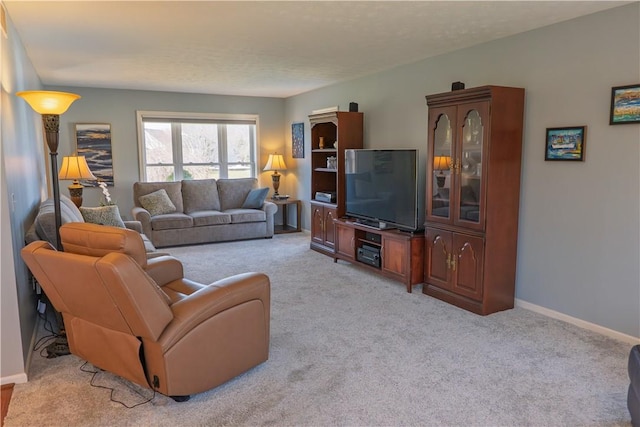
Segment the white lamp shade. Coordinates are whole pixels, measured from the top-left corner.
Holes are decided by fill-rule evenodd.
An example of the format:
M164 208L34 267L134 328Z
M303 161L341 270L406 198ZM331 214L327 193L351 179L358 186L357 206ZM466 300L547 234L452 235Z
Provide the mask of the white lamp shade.
M90 170L84 156L64 156L59 175L59 180L76 180L80 179L91 180L97 180Z
M278 154L270 154L268 160L267 164L263 170L266 171L271 171L286 170L287 168L282 155Z
M41 114L54 114L59 115L64 113L74 101L81 97L77 94L53 91L22 91L15 94L24 99L32 108L32 109Z

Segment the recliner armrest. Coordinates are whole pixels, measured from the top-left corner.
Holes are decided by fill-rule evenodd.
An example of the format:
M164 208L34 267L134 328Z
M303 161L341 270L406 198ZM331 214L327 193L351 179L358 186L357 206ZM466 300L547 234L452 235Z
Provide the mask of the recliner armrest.
M183 265L179 260L171 256L166 255L147 259L147 265L145 268L145 272L155 281L157 285L161 287L173 281L181 279L184 277Z
M171 307L174 317L160 337L159 342L164 349L169 348L188 332L206 320L230 308L252 300L261 300L265 308L266 325L269 325L270 307L270 282L267 275L260 273L242 273L215 282L175 303Z

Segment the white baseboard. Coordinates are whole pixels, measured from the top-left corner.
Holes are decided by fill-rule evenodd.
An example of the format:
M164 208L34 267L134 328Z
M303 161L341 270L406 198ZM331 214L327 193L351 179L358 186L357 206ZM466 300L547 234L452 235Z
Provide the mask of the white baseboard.
M640 337L635 337L592 323L537 305L516 298L515 303L516 307L518 307L532 311L555 319L563 321L588 330L625 342L629 343L633 345L640 344Z
M0 377L0 384L2 385L14 383L16 384L28 382L28 377L27 372L31 362L34 352L30 351L27 357L26 366L25 372L5 377ZM33 331L29 348L32 349L34 348L37 338L38 333L42 320L39 316L36 322L35 327Z
M17 384L22 383L26 383L28 379L27 378L27 374L25 373L20 373L22 374L18 374L0 378L0 384L2 385L14 383Z

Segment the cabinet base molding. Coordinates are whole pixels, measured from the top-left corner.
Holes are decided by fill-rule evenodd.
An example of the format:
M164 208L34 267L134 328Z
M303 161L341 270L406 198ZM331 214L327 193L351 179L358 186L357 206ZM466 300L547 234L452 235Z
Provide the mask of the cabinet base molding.
M439 299L443 301L479 315L486 315L514 308L513 299L509 302L507 299L503 304L488 306L482 302L470 299L453 292L425 283L422 290L423 294Z

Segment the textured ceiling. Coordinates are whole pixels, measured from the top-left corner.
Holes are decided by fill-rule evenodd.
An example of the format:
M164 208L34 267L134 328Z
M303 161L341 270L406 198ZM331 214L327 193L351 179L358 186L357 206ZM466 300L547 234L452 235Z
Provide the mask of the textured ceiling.
M255 96L286 97L440 54L629 3L605 1L372 1L258 1L50 1L4 0L8 14L42 82L47 85L81 86Z

